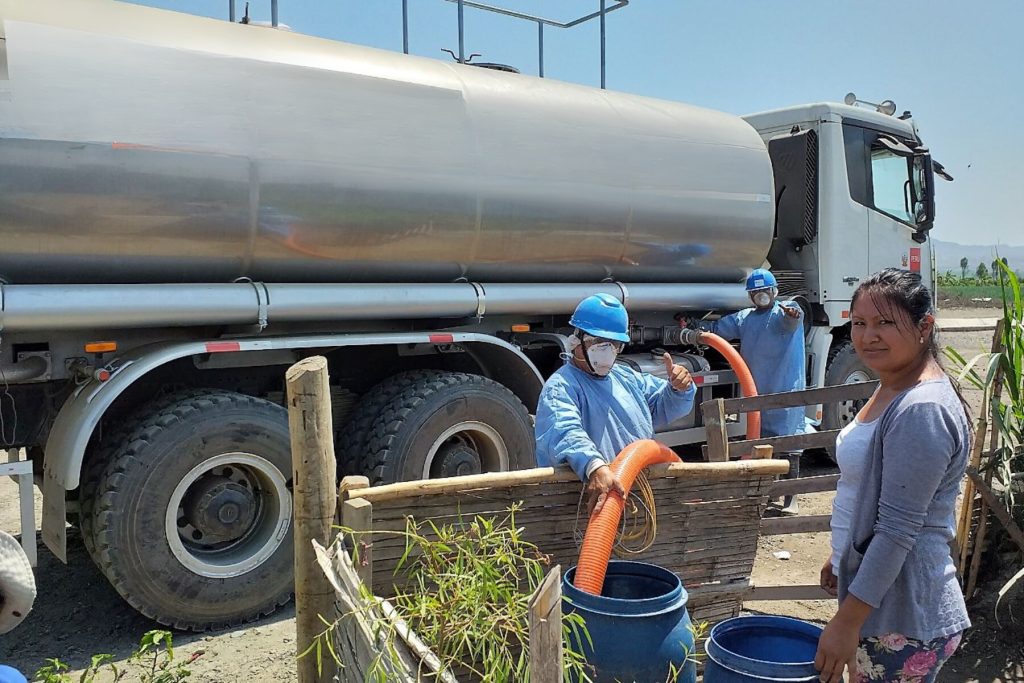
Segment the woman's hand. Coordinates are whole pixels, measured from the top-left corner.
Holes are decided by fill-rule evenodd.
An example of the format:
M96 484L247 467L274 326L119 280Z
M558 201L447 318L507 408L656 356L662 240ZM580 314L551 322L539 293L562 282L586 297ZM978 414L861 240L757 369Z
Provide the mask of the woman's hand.
M833 569L832 559L831 554L822 567L820 573L820 586L830 595L834 597L838 596L838 581Z
M860 639L860 630L873 608L851 593L842 602L836 614L826 626L819 640L817 652L814 661L815 668L820 672L819 680L823 683L842 683L844 670L848 665L852 675L855 671L857 650Z
M819 640L818 648L814 662L815 667L820 673L819 680L823 683L842 683L844 669L849 665L851 674L854 670L856 653L859 642L859 625L845 623L838 614L826 626Z

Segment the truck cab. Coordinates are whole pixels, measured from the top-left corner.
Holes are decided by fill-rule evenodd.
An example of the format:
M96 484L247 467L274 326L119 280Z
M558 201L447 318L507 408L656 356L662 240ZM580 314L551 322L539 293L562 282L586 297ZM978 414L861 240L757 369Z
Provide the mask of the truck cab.
M920 272L927 286L932 287L933 269L928 235L934 220L934 177L948 177L923 145L909 111L895 117L895 105L890 100L879 105L860 106L852 93L844 103L817 103L763 112L742 117L764 138L773 166L776 212L774 234L768 260L779 281L781 296L799 297L807 306L808 386L824 386L872 379L870 372L858 361L850 343L850 302L857 285L869 275L889 266ZM842 428L860 409L853 403L813 410L809 416L827 429Z

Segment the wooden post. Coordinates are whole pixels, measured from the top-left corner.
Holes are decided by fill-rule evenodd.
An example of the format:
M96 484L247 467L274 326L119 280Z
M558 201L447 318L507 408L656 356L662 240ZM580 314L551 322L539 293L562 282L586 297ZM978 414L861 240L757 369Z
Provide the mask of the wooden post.
M708 460L712 462L725 462L729 461L727 425L723 399L716 399L702 404L702 410L707 436Z
M334 452L330 394L326 358L318 356L302 360L287 370L286 379L293 471L296 627L296 654L304 652L324 628L319 616L329 617L332 613L335 596L332 587L318 564L311 540L316 539L322 546L329 546L337 508L336 467ZM332 680L338 671L334 660L325 650L319 663L314 653L297 660L297 680L301 683L311 683Z
M359 498L343 501L342 506L342 523L354 532L351 537L352 557L359 578L371 592L373 591L372 552L372 542L369 536L372 526L372 502Z
M979 526L973 546L971 562L966 583L965 594L969 598L973 592L976 582L984 547L983 545L988 519L989 506L983 496L980 508L980 515ZM994 373L992 389L989 399L988 412L992 415L1001 401L1003 378L1002 366L1000 364ZM999 445L1000 433L995 417L991 421L989 451L994 452ZM998 320L993 341L993 353L1000 353L1003 349L1002 340L1003 320ZM984 482L990 484L993 470L989 469ZM977 490L977 481L973 487Z
M562 658L563 654L561 605L562 601L560 565L556 565L548 573L529 601L529 649L531 681L538 683L562 683L563 679Z
M770 445L757 445L753 447L753 459L771 459L773 456L773 447Z
M962 581L966 581L967 560L970 548L969 540L975 506L976 492L973 481L968 477L964 489L964 494L958 526L956 540L960 555L958 566L958 571ZM988 392L984 392L980 414L978 417L975 432L975 437L968 466L974 468L979 467L987 431L991 397ZM990 354L998 354L1002 348L1002 319L996 324L990 349ZM1000 375L1002 370L996 370Z

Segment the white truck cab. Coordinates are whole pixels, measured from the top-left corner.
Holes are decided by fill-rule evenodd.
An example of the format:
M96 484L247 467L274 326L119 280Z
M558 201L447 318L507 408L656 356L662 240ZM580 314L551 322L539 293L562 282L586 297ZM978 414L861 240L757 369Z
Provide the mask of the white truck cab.
M852 351L849 332L850 300L858 284L871 274L889 266L918 271L931 288L933 272L928 233L934 221L934 176L950 178L924 147L909 111L894 117L896 106L890 100L879 105L859 106L851 93L844 104L824 102L775 110L744 116L766 142L773 165L776 207L775 233L768 260L780 283L781 295L805 298L808 312L808 386L821 386L866 380L872 377ZM857 406L850 404L812 411L827 429L841 428L855 415Z

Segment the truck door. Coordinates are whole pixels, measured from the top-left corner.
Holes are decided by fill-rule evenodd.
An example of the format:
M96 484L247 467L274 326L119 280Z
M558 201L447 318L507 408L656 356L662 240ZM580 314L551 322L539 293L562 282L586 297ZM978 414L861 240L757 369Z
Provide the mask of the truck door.
M932 215L930 160L927 155L911 148L912 142L898 139L886 133L846 124L844 128L848 154L854 153L855 146L850 144L850 139L859 139L861 151L852 166L858 166L862 176L859 183L850 182L855 201L867 207L867 235L868 275L890 266L920 272L926 284L931 285L931 254L927 245L926 232L930 227Z

